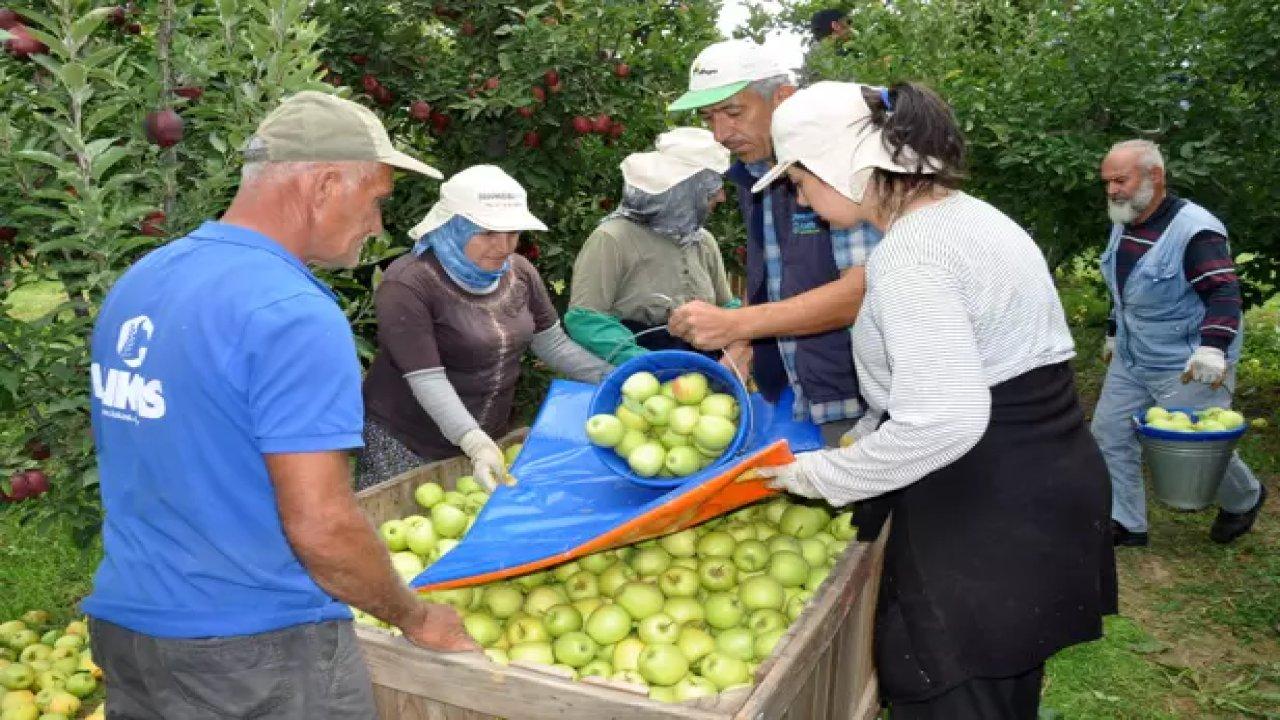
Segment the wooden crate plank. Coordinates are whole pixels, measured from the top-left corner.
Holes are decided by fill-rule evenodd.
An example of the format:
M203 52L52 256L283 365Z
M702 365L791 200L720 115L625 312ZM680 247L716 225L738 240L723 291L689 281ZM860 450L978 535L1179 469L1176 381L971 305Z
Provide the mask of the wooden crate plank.
M724 720L728 715L681 706L657 703L629 692L564 679L550 674L496 665L479 653L443 654L416 648L403 639L361 627L358 631L367 664L377 684L409 694L430 693L431 699L439 703L521 720ZM456 720L446 713L445 720Z

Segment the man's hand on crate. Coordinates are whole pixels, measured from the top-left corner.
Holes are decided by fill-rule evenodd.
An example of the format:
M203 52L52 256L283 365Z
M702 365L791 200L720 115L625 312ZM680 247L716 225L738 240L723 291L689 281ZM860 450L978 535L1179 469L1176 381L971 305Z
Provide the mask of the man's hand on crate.
M420 603L421 612L415 612L401 628L405 637L413 643L424 648L441 652L480 652L481 648L466 631L459 615L451 606L432 603Z

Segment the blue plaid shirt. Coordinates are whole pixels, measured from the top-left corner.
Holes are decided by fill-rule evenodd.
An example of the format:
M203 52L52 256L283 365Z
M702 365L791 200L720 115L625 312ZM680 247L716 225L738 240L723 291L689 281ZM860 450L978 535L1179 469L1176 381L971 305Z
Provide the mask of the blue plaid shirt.
M798 381L795 363L796 345L794 337L780 336L777 340L780 355L795 396L792 416L799 421L806 418L817 424L860 418L866 410L858 397L819 403L808 402ZM840 271L853 267L864 266L871 252L881 239L881 232L865 223L851 230L831 229L830 234L835 264ZM771 302L781 301L781 283L782 277L781 254L774 225L770 193L763 194L763 244L768 297ZM792 217L798 233L801 224L816 222L816 215L809 213L797 213ZM747 167L753 174L762 175L768 166L761 164L754 164Z

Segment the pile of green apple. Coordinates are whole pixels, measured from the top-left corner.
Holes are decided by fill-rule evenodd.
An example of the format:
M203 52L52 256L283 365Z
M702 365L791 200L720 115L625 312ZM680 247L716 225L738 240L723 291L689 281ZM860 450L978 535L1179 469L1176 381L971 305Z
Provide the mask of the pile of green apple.
M1169 410L1156 406L1147 410L1144 417L1146 426L1167 431L1191 433L1202 432L1223 432L1238 429L1247 422L1242 414L1232 410L1216 407L1212 407L1197 412L1198 419L1194 421L1186 412Z
M391 553L391 561L396 572L407 581L413 579L427 567L454 548L474 523L477 516L491 496L471 475L457 479L454 490L446 491L440 484L433 482L424 483L415 488L414 499L426 514L414 514L401 519L388 520L379 527L379 533ZM358 621L370 622L372 618L356 611ZM514 458L514 454L508 454L508 466Z
M736 434L740 409L733 395L712 392L707 376L696 372L685 373L663 384L650 372L637 372L627 377L621 387L622 400L613 414L604 413L593 416L586 421L586 433L593 444L611 449L626 461L633 472L642 477L682 477L690 475L714 463L724 452Z
M469 633L495 662L546 665L563 676L644 686L652 699L679 703L750 685L757 668L796 620L856 532L848 512L833 516L826 506L795 503L779 497L667 536L622 548L596 553L548 570L486 585L427 593L423 601L449 604L458 610ZM419 504L431 510L431 516L384 523L382 532L397 568L407 579L448 550L467 529L466 507L476 490L463 478L452 495L433 482L418 487L414 495ZM357 622L386 627L370 616L357 612Z
M89 636L87 623L83 619L74 621L61 628L51 626L49 613L41 610L30 610L19 619L0 623L0 687L5 691L0 702L0 720L70 720L83 710L83 700L98 692L102 671L94 662L88 644ZM102 720L105 713L104 704L100 705L86 716L89 720Z

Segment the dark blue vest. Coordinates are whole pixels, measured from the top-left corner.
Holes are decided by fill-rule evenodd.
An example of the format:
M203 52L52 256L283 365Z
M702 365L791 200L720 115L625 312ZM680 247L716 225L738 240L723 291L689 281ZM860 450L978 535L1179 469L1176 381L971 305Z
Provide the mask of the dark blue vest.
M793 230L793 216L797 210L795 187L783 177L769 187L774 227L781 254L782 277L781 298L789 298L837 279L840 273L834 260L829 228L823 221L817 220L817 232L796 236ZM857 396L857 384L848 329L842 328L828 332L796 338L796 371L800 387L806 399L817 403L843 400ZM756 179L739 161L729 169L727 176L736 186L741 213L747 230L747 300L750 305L763 304L769 301L764 259L763 194L753 194L750 189ZM789 383L776 341L770 338L753 342L753 375L763 395L772 402Z

